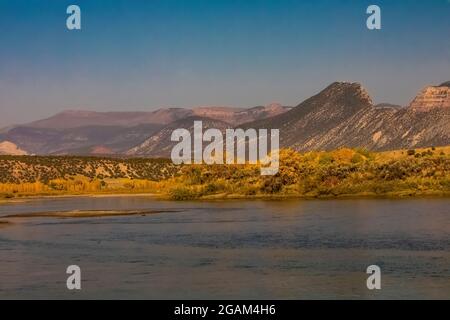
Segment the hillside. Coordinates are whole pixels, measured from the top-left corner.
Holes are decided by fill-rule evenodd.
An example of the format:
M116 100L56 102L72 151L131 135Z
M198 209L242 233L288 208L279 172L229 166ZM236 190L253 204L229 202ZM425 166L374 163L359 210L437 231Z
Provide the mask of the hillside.
M173 131L180 128L187 129L193 137L194 123L196 121L202 121L203 130L206 130L210 128L215 128L224 131L228 128L232 128L231 124L221 121L198 116L188 117L188 118L179 120L169 124L150 137L141 144L125 152L129 156L141 156L164 157L170 158L172 148L179 142L171 142L171 136Z
M362 147L376 151L423 147L442 146L450 144L450 88L444 85L427 87L421 91L408 107L400 108L385 104L374 106L368 92L358 83L335 82L314 96L306 100L286 113L266 119L245 124L245 128L280 128L280 145L300 151L319 150L331 150L343 147Z
M91 180L114 179L124 178L129 179L144 179L154 181L160 181L174 176L179 172L180 166L174 166L170 160L162 159L146 159L142 158L126 159L104 158L99 157L31 156L0 156L0 183L6 183L19 184L39 182L46 184L55 179L72 180L77 177L84 177Z
M51 128L16 127L11 129L7 132L0 135L0 139L15 141L19 145L30 153L42 155L89 155L98 154L97 150L101 147L104 151L104 154L120 154L129 149L129 145L134 145L142 142L163 126L156 124L143 124L133 127L109 126L89 126L63 129Z

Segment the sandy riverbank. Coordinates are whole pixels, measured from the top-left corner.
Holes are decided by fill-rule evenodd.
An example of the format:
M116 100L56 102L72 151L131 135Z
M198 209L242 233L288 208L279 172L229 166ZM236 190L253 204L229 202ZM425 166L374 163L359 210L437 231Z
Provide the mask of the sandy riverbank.
M160 194L150 193L103 193L99 194L54 194L48 195L50 194L36 195L22 195L17 197L7 198L0 199L0 205L3 204L16 203L20 203L32 200L41 199L53 199L76 198L81 198L85 197L94 198L122 197L143 197L156 198L160 198Z
M42 195L26 195L12 198L0 199L0 204L21 203L41 199L87 198L101 198L124 197L146 197L155 200L182 201L212 201L216 200L220 201L235 200L272 200L295 199L311 200L344 199L397 199L420 198L450 197L450 192L435 190L416 191L412 190L404 190L406 191L389 192L380 194L372 192L364 192L352 194L326 195L301 195L293 193L289 194L262 194L248 195L233 193L221 193L202 196L189 199L180 200L172 199L169 195L161 193L112 193L90 194L64 194Z

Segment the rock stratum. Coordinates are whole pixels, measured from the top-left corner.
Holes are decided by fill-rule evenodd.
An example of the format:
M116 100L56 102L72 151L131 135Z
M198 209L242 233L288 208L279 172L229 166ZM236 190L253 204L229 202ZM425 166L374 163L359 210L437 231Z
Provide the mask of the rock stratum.
M450 108L450 81L437 86L430 86L423 89L411 103L410 106L413 109L417 111L423 111L425 112L437 108Z

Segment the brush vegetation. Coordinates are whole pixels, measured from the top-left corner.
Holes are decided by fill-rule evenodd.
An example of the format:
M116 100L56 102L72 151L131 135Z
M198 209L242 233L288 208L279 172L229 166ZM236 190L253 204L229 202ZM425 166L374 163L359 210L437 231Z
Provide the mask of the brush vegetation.
M0 198L12 198L17 196L40 195L90 194L105 193L126 193L157 192L160 188L157 182L169 179L179 174L181 166L176 166L168 159L151 159L139 158L127 159L113 158L61 156L0 156Z
M288 149L280 150L280 170L275 176L261 176L259 165L191 165L175 166L168 160L142 159L118 159L83 157L62 157L4 156L0 157L0 196L4 198L33 195L124 193L156 193L175 200L269 197L298 197L313 198L355 196L390 196L394 197L428 195L450 195L450 147L441 147L412 150L404 150L376 153L361 149L352 149L344 148L327 152L311 152L301 153Z

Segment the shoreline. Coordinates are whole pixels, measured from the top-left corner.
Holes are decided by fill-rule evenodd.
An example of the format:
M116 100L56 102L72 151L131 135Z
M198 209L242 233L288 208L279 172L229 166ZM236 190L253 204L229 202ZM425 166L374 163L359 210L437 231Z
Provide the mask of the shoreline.
M330 195L308 195L286 194L261 194L253 195L231 194L214 194L191 199L179 200L172 199L169 195L165 194L151 193L116 193L84 194L27 195L10 198L0 199L0 205L5 204L26 202L34 200L45 199L84 198L106 198L147 197L157 201L160 200L181 202L190 201L217 201L240 200L283 200L287 199L310 200L367 199L412 199L435 198L450 198L450 192L436 191L423 191L419 192L401 192L381 194L369 193L352 194Z
M0 198L0 204L14 203L18 203L25 202L38 199L53 199L76 198L84 198L82 197L91 198L99 198L122 197L147 197L156 198L160 195L153 193L145 193L139 192L141 193L103 193L95 194L97 193L87 194L53 194L31 195L21 195L16 197L8 198Z

